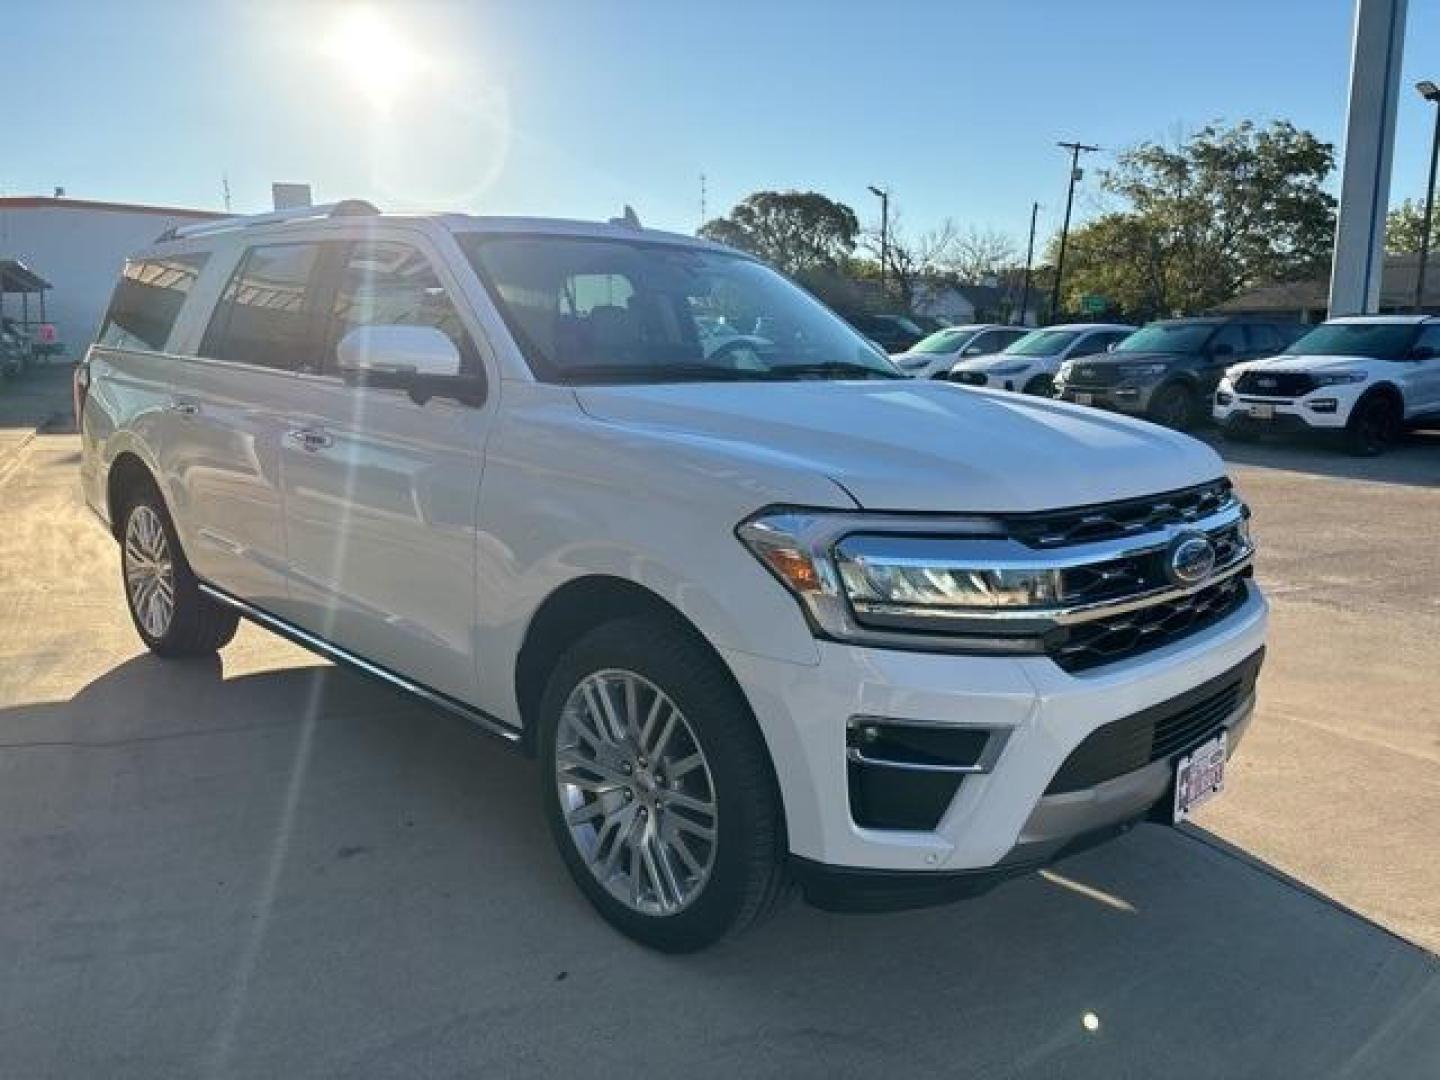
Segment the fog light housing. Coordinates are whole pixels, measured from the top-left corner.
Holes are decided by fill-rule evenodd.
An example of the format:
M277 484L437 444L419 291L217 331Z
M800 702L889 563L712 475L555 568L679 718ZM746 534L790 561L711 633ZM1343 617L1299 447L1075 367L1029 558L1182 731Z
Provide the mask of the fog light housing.
M1328 414L1332 414L1336 413L1338 405L1338 400L1334 398L1320 398L1306 403L1308 408L1317 413Z

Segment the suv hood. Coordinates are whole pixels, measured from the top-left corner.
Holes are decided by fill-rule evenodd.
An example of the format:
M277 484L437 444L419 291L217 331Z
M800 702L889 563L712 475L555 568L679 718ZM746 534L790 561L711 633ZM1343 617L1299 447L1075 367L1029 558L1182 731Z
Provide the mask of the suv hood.
M1028 367L1052 358L1044 355L1028 355L1022 356L1014 354L995 353L963 360L954 366L956 370L989 371L998 367L1017 366Z
M1087 356L1073 360L1074 367L1129 365L1160 362L1170 364L1177 363L1194 354L1184 353L1148 352L1136 351L1134 352L1109 352L1095 356Z
M1283 354L1233 365L1235 370L1248 370L1257 369L1320 373L1337 370L1353 370L1391 362L1372 357L1356 356L1309 356L1298 354Z
M1079 506L1171 491L1214 479L1225 472L1217 454L1198 441L1148 423L1064 403L926 381L685 384L575 388L580 409L596 419L731 454L754 463L754 446L839 482L866 509L931 512L1029 512Z

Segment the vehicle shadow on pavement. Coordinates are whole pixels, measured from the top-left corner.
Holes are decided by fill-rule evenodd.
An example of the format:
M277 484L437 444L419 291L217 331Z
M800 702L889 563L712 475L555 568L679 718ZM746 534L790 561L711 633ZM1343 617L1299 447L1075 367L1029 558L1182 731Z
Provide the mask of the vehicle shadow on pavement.
M1418 431L1409 433L1387 453L1374 457L1358 457L1347 454L1340 449L1311 441L1281 441L1237 442L1212 429L1199 434L1228 462L1255 467L1307 473L1333 478L1364 480L1380 483L1440 488L1440 431Z
M68 701L0 709L0 1027L6 1075L205 1076L607 1076L638 1069L660 1076L1420 1076L1440 1062L1440 963L1431 955L1192 834L1148 826L1054 868L951 907L881 916L835 916L795 904L753 933L699 955L667 958L632 945L598 920L568 880L539 814L535 766L456 718L416 704L369 680L322 665L224 679L221 662L167 663L145 656L119 665Z

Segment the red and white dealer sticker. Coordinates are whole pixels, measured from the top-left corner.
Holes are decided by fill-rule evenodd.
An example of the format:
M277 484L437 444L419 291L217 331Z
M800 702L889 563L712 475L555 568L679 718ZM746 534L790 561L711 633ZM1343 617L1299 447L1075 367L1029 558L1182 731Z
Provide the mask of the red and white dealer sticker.
M1202 745L1178 762L1176 772L1174 811L1174 821L1177 825L1188 818L1194 810L1224 790L1224 775L1227 756L1227 733L1222 731L1218 736Z

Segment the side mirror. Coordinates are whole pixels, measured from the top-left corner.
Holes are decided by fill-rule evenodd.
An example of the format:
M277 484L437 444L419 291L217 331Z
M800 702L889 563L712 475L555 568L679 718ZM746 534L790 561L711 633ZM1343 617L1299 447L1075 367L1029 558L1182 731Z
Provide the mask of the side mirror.
M452 340L436 327L409 325L373 325L355 327L343 337L337 347L337 363L342 372L361 375L375 374L385 376L454 377L460 375L461 361L459 352Z

